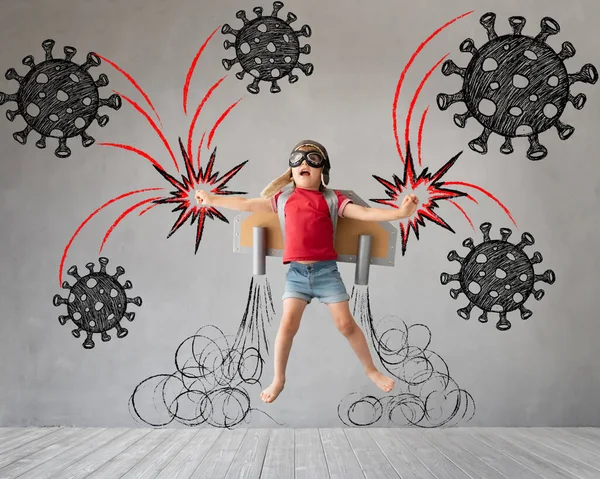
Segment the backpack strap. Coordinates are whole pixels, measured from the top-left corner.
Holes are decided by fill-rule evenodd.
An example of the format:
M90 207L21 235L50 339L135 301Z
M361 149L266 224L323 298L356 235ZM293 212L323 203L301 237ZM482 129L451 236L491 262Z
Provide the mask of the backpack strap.
M290 196L294 190L294 184L289 184L283 188L282 192L277 201L277 210L280 224L281 232L283 240L285 244L285 205Z
M336 194L334 190L327 188L326 187L323 193L327 203L329 210L333 226L333 235L335 240L336 229L338 220L338 199Z

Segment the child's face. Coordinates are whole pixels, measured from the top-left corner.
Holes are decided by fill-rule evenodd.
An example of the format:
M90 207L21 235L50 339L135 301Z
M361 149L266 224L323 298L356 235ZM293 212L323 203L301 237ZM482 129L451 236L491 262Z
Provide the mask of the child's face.
M321 180L322 166L318 167L309 165L305 158L299 166L292 167L292 174L295 184L301 188L318 190L321 184ZM312 147L308 146L302 146L295 151L301 151L307 153L318 153L320 157L320 153Z

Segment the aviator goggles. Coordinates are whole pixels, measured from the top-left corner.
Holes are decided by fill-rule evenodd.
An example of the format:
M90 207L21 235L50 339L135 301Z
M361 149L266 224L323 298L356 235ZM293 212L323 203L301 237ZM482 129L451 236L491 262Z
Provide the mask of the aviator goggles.
M300 166L305 159L308 165L314 168L320 168L325 166L325 159L319 152L315 151L306 152L302 151L293 151L289 158L289 167L295 167Z

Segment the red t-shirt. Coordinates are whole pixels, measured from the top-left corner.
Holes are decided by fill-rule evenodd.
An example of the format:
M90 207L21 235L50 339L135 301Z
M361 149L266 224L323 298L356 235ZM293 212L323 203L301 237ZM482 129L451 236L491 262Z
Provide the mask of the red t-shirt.
M334 249L333 226L329 213L328 205L322 192L296 187L288 199L285 206L285 240L283 259L284 264L294 261L315 261L336 260L338 255ZM342 218L344 209L351 200L336 190L334 190L338 199L338 216ZM277 213L277 201L282 191L270 199L273 212Z

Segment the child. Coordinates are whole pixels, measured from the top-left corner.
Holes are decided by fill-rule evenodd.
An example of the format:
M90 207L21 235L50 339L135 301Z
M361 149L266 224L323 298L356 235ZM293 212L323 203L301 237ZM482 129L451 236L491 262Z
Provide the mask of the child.
M263 212L277 212L282 188L291 184L293 189L285 204L285 220L283 264L290 264L286 277L285 292L283 296L283 314L275 342L274 357L274 378L272 384L260 394L263 401L269 403L275 400L284 387L286 366L294 337L298 330L304 310L314 297L327 305L338 330L344 335L361 362L368 377L383 391L388 392L392 390L395 381L377 370L372 360L364 334L353 318L349 306L349 296L337 268L337 254L334 249L334 230L324 192L329 181L330 162L326 149L316 141L304 140L295 146L290 156L288 170L264 189L260 198L249 199L241 197L212 195L204 191L198 190L195 196L198 203L242 211ZM335 190L338 202L338 216L373 222L398 220L411 216L417 208L418 198L414 195L407 195L398 209L366 208L355 204Z

